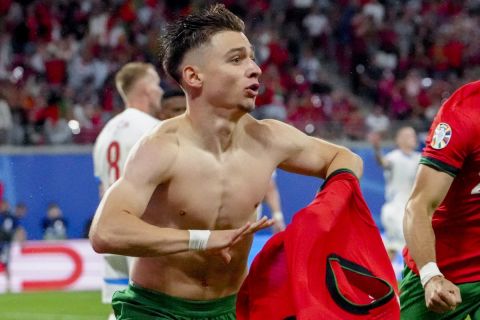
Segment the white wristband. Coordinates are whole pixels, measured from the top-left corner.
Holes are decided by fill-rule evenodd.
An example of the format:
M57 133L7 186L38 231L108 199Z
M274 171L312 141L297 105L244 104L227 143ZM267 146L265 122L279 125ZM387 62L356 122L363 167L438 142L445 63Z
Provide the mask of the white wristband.
M277 211L272 214L272 218L277 221L283 221L284 219L283 213L281 211Z
M423 266L419 271L421 283L424 288L425 286L430 279L436 276L443 276L435 262L429 262Z
M211 232L208 230L188 230L189 232L189 249L192 250L205 250L207 247L207 243Z

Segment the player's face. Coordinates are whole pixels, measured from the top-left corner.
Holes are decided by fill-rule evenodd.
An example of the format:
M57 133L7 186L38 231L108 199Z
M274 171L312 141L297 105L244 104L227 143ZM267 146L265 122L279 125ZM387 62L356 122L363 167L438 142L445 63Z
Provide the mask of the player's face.
M160 108L160 103L162 94L163 96L163 91L160 85L160 78L156 71L152 69L147 70L146 82L145 80L146 86L146 91L148 96L149 104L150 114L155 114Z
M254 54L252 46L245 35L243 33L231 31L223 31L212 36L209 44L205 46L203 53L205 57L205 62L201 67L201 73L203 77L202 92L213 105L217 105L223 108L236 108L248 112L254 110L256 96L258 95L260 70L254 59Z
M403 147L411 149L415 149L417 145L417 138L415 130L412 128L408 127L406 128L400 129L400 130L397 136L397 143L399 147Z
M174 96L163 100L161 106L160 118L163 120L169 119L177 116L183 114L186 110L186 98L182 96Z

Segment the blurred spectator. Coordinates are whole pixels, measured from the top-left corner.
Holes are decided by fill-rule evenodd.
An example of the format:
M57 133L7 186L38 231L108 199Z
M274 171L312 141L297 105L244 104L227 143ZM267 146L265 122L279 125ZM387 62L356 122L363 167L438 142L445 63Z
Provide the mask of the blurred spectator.
M385 137L387 132L390 128L390 120L385 114L382 107L377 105L373 108L373 112L369 113L365 119L365 124L367 128L368 133L374 133L379 134L383 137Z
M67 222L63 216L62 210L60 208L56 203L53 203L48 206L47 213L46 217L42 219L43 238L46 240L62 240L67 239Z
M156 110L156 114L155 115L158 119L162 120L166 120L180 115L186 112L186 100L184 91L180 89L170 90L164 92L161 99L161 105L160 110Z
M336 138L348 136L342 128L352 129L352 125L344 126L348 118L330 112L336 109L333 92L345 89L343 83L350 83L348 90L364 99L360 105L350 101L351 107L358 109L358 121L375 104L381 105L390 119L417 122L433 115L438 101L451 93L452 89L475 78L480 74L480 45L476 38L480 25L478 1L449 1L411 0L407 1L353 0L333 1L329 0L259 1L229 0L226 5L244 18L259 64L264 72L262 91L257 100L258 110L254 115L259 118L276 118L287 122L295 108L306 106L292 104L295 94L300 102L311 93L321 95L322 108L313 110L324 114L307 116L322 119L315 127L336 127ZM124 64L130 61L145 61L160 66L156 53L156 40L166 22L176 16L206 6L209 1L126 1L10 1L0 9L0 76L7 106L10 110L12 121L2 115L0 122L0 144L5 140L5 122L10 123L9 138L12 144L92 143L105 123L121 109L121 102L113 87L112 75ZM48 100L51 92L55 91L61 104L54 117ZM170 79L162 76L164 90L174 88ZM325 82L325 76L331 90L324 92L317 91ZM307 120L291 122L303 130ZM309 134L323 134L327 130L313 130ZM67 123L74 129L68 132Z
M381 23L382 25L385 14L385 9L383 5L377 0L370 0L364 5L363 9L363 13L368 16L371 16L376 26L381 26Z
M6 144L9 143L11 129L12 131L13 123L12 116L10 108L5 98L1 92L0 93L0 145Z
M24 218L27 213L28 209L25 203L20 202L16 204L15 208L14 213L15 218L18 219L18 223L14 237L14 241L18 241L21 242L27 240L28 236L27 232L22 223L22 219Z
M13 240L19 226L19 219L11 212L9 203L3 198L0 202L0 269L6 270L7 282L7 286L9 283L9 271L8 267L10 255L11 244Z
M365 121L362 113L359 108L354 108L350 114L349 114L344 123L344 130L346 135L350 140L355 141L360 141L365 139Z
M47 119L44 125L44 129L47 143L54 145L60 144L64 144L68 143L72 141L72 131L68 125L67 120L63 118L57 119Z

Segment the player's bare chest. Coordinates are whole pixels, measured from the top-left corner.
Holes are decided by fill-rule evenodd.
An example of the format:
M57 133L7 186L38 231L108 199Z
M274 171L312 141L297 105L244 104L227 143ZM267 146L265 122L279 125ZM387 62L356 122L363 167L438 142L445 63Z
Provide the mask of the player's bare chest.
M237 150L220 155L215 155L206 152L190 151L179 155L174 164L173 180L180 181L188 180L190 183L200 185L207 182L226 187L230 184L245 184L250 185L268 178L271 173L272 167L268 160L259 155L255 155L244 150Z

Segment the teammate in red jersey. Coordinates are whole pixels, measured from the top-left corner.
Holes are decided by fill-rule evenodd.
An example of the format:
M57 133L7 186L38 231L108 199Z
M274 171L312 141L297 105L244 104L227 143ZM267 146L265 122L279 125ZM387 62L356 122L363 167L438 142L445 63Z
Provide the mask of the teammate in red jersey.
M414 187L406 208L404 222L404 230L407 246L404 252L406 266L403 279L400 287L401 295L402 319L464 319L468 315L473 319L480 319L480 138L480 81L467 84L456 91L441 107L431 127L422 156Z

